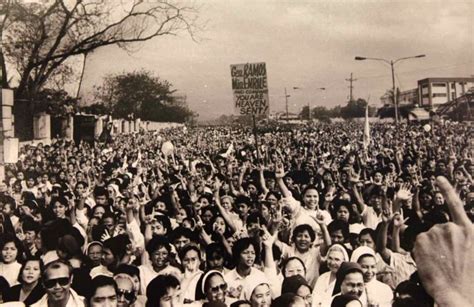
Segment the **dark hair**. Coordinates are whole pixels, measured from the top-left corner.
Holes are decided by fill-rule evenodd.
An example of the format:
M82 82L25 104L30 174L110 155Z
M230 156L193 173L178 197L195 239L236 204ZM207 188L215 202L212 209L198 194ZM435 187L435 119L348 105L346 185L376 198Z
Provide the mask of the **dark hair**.
M301 194L303 196L305 195L307 191L312 190L316 190L318 192L318 196L319 196L319 192L318 188L314 185L310 184L311 185L307 185L304 189Z
M68 268L69 277L71 278L73 273L73 269L71 265L67 262L61 259L57 259L57 260L51 262L46 265L45 267L42 275L43 281L46 281L47 279L47 274L48 270L53 269L58 269L62 267L60 266L64 266Z
M17 261L21 259L23 254L23 248L21 243L16 237L16 236L10 233L4 233L0 238L0 252L4 248L7 243L9 243L13 242L17 250L17 255L15 260L17 260ZM0 256L1 260L2 263L3 261L3 256Z
M291 238L294 243L298 234L305 232L303 231L307 231L308 232L311 239L311 242L314 242L316 235L313 228L310 225L306 224L301 224L297 226L296 226L293 231L292 238Z
M170 220L166 215L162 215L161 214L157 215L154 215L154 220L155 218L157 222L161 224L166 231L167 235L168 234L170 233L172 229Z
M249 214L247 218L246 223L247 227L250 224L259 224L259 226L263 226L267 224L267 222L266 220L260 212L253 212Z
M22 274L24 270L27 263L31 261L38 261L40 266L40 272L41 274L44 270L44 266L43 262L41 258L37 256L29 256L24 262L19 272L18 279L17 277L18 282L23 283L22 276ZM42 276L40 275L39 283L41 283L41 280Z
M188 228L186 228L182 226L177 226L169 235L170 241L173 242L177 239L181 237L184 237L190 239L191 241L195 241L195 238L193 232Z
M95 188L93 193L95 197L102 196L106 196L108 199L108 193L106 188L102 186L99 186Z
M331 233L341 230L342 233L346 241L349 237L349 224L346 222L339 220L333 220L328 226L328 232Z
M117 285L115 281L112 277L101 275L97 276L91 280L90 289L90 296L87 300L91 300L95 293L98 289L103 287L110 286L114 288L116 295L117 293Z
M167 237L163 236L154 236L148 243L146 246L146 250L148 253L150 257L157 250L163 247L167 249L168 252L171 252L171 246L169 241Z
M186 244L179 252L179 258L181 259L181 263L182 262L187 253L192 250L196 251L200 260L201 260L201 255L199 247L194 244Z
M242 238L238 240L237 240L232 247L232 255L234 264L237 265L239 262L241 253L252 245L254 247L256 256L255 263L259 263L260 261L260 249L258 245L253 238Z
M340 294L342 295L337 295L333 300L331 304L331 307L346 307L347 303L356 300L360 302L359 298L355 295L349 294Z
M224 260L224 261L229 260L229 256L227 251L222 243L214 242L205 247L206 262L212 259L213 259L215 254L221 255Z
M180 284L179 280L175 276L171 275L159 275L153 279L148 285L146 289L146 296L147 298L146 307L154 307L159 306L160 300L163 296L165 296L170 288L177 288Z
M375 230L374 230L370 228L365 228L361 230L358 236L359 240L360 240L361 237L368 234L372 239L375 243L376 241L376 234Z

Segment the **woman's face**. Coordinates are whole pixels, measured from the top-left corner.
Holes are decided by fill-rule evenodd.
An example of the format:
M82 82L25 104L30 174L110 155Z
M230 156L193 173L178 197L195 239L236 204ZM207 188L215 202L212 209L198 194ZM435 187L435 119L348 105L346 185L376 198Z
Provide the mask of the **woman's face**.
M215 274L216 275L211 276L208 281L208 287L206 290L206 296L210 303L211 302L225 302L225 292L227 288L227 285L223 278L219 275Z
M102 256L102 246L96 244L91 246L90 246L88 250L88 255L94 266L98 266L100 263Z
M340 206L337 212L336 213L336 219L339 220L346 222L350 221L349 220L350 214L348 208L345 206Z
M436 205L440 206L444 204L444 198L442 194L438 192L437 192L434 197L434 201L435 205Z
M381 184L383 180L383 175L381 173L377 172L374 175L374 183L379 184Z
M165 247L160 247L152 253L151 258L152 263L154 267L158 268L162 268L166 266L168 263L169 252L168 251Z
M365 235L360 236L359 242L360 246L366 246L371 248L371 249L375 250L375 243L371 236L372 235L367 234L363 234Z
M288 262L285 268L284 275L286 278L289 277L297 275L301 275L301 276L305 277L305 272L303 264L298 260L294 259Z
M101 219L105 212L105 209L102 207L96 207L94 211L94 215L93 216L99 219Z
M311 237L308 231L306 230L303 231L298 233L295 238L295 244L298 251L303 252L307 251L310 249L312 242Z
M22 278L24 284L32 284L38 281L41 275L40 262L36 260L30 260L32 261L27 261L24 267L21 278Z
M328 255L327 264L329 268L332 273L336 274L341 265L344 260L344 256L342 252L332 250Z
M256 254L255 249L253 245L250 245L248 248L243 250L240 255L239 264L249 267L252 267L254 263L256 258Z
M223 218L219 216L220 217L217 217L214 223L214 230L218 232L219 233L224 234L226 230L226 226L225 222Z
M200 257L198 253L194 250L189 250L184 256L182 261L184 269L189 272L195 272L199 269L200 261Z
M271 203L271 205L276 205L278 201L277 197L275 195L271 194L266 198L267 201Z
M299 287L296 293L296 295L300 297L304 300L305 306L306 307L311 307L312 301L312 294L308 286L304 286L304 285Z
M177 214L175 218L176 218L176 220L180 225L183 221L187 216L186 210L182 209L180 209Z
M313 210L317 208L318 207L319 199L319 195L317 190L313 189L308 189L304 195L303 200L306 207L307 208Z
M18 254L18 250L14 242L7 242L4 246L2 250L2 258L4 263L7 264L14 262L16 259Z
M108 266L112 265L115 261L115 257L111 250L107 248L103 248L102 255L102 263L104 266Z
M221 204L224 209L228 211L231 211L232 209L232 203L229 197L225 197L221 199Z
M213 217L213 213L209 210L205 210L204 213L203 211L201 217L203 222L206 223L210 223L210 222L214 216Z
M253 307L267 307L271 305L271 291L268 285L266 284L261 284L255 288L252 294L250 299L251 305Z
M57 218L64 218L66 214L66 206L65 206L61 203L58 201L56 201L53 206L52 211L53 209L53 212Z
M207 259L208 266L210 270L216 270L220 271L223 269L224 263L224 257L220 254L216 252L212 254L212 256Z

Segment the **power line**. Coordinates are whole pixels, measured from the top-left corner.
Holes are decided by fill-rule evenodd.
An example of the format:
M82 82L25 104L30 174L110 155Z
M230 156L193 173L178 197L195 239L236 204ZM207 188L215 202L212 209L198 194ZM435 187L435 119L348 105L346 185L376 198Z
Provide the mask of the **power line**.
M352 71L349 79L344 79L349 82L350 82L349 88L350 90L350 97L349 95L350 101L353 101L353 82L357 81L358 80L353 78L353 74Z

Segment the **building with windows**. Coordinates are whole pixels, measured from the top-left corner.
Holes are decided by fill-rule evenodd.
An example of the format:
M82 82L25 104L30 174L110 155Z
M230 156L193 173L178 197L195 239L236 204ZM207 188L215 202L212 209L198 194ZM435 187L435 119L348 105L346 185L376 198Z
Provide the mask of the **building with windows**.
M449 102L463 95L472 87L474 87L474 78L427 78L418 81L418 99L420 107L427 107L431 109L437 109L439 105Z
M419 89L415 88L409 90L398 92L398 101L400 106L403 105L414 105L418 103L418 90ZM392 96L392 91L387 91L381 98L380 96L381 103L385 106L391 106L393 105Z

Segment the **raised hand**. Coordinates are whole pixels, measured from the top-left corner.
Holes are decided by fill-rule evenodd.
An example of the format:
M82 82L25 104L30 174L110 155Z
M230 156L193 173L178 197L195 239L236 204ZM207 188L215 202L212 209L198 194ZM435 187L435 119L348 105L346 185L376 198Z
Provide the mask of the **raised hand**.
M412 198L413 196L413 195L410 190L411 186L409 183L406 183L402 184L399 190L396 194L396 198L397 198L403 201L406 201Z
M278 179L282 179L285 175L283 164L280 162L275 165L275 177Z
M446 178L439 176L437 180L437 185L446 200L453 222L435 225L427 232L418 235L413 251L419 275L425 289L435 300L439 306L472 306L471 295L474 282L474 268L472 264L474 260L474 226L465 212L463 203L453 187Z

